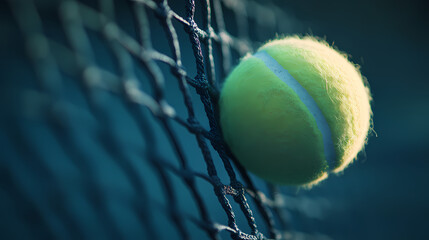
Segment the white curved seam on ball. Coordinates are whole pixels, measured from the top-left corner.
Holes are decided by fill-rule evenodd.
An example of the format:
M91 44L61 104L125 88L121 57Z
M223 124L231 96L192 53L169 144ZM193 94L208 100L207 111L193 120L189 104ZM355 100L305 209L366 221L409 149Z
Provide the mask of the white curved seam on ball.
M263 61L263 62L274 74L294 91L307 108L314 118L316 122L316 124L322 135L325 156L329 167L331 170L335 164L335 150L334 145L332 139L331 130L327 121L325 117L320 109L317 105L315 101L302 85L282 66L271 56L265 51L260 51L252 55Z

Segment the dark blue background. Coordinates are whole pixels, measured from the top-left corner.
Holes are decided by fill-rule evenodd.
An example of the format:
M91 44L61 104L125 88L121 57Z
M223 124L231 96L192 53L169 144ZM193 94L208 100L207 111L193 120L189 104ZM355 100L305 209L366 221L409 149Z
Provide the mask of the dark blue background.
M341 1L333 0L325 1L275 1L287 14L288 21L283 23L279 35L295 34L320 36L350 55L351 59L360 66L370 85L373 97L374 133L370 134L368 144L357 160L339 176L333 176L310 190L285 187L287 214L292 230L325 234L334 239L425 239L428 211L429 164L429 85L427 76L429 47L427 43L429 26L428 7L424 1L387 1L381 0ZM35 216L38 210L46 214L47 226L55 228L57 235L70 237L66 228L54 224L66 212L70 212L87 238L105 238L106 230L86 201L87 192L83 192L84 178L55 138L53 131L43 119L28 117L27 109L23 108L22 90L35 89L35 78L31 63L26 57L22 37L6 6L2 7L1 24L1 79L0 164L0 236L20 238L43 238L47 232ZM128 178L95 137L96 123L74 81L66 77L63 98L79 108L82 119L69 118L76 135L74 139L91 158L97 185L102 190L109 208L108 212L126 238L143 237L144 231L126 201L134 192ZM100 97L103 107L109 110L108 120L113 122L112 130L135 168L141 173L155 203L151 208L155 214L153 221L159 227L158 231L164 238L177 236L162 207L166 202L158 179L136 149L141 149L145 144L132 118L117 96L100 91ZM205 173L205 167L193 135L180 126L174 125L192 169ZM185 117L185 110L176 80L167 66L159 64L166 78L166 98L180 116ZM215 197L211 186L203 181L198 181L198 187L214 221L226 224L226 216ZM184 66L191 78L196 74L193 54L188 36L181 25L174 21L178 33ZM196 215L195 203L181 180L171 174L179 205L184 212ZM152 37L154 49L171 56L165 36L154 15L150 13ZM157 135L157 148L167 160L178 165L167 139L157 122L150 120ZM103 45L95 37L92 43L97 55L97 65L115 72L117 68ZM261 44L276 35L270 30L258 35L265 29L254 29L252 25L250 34ZM63 39L56 21L46 21L47 32L54 38ZM237 204L232 203L240 228L250 232ZM202 106L193 91L196 112L203 125L207 127ZM131 19L123 16L120 20L120 26L133 35ZM185 13L182 1L169 1L173 9L183 17ZM20 134L33 145L33 152L27 151L15 137ZM227 31L235 32L233 13L226 11ZM186 225L197 239L204 239L206 235L187 221ZM136 67L143 89L150 91L146 75ZM213 153L222 181L229 183L218 157ZM62 201L56 193L66 193L67 201ZM201 23L201 11L197 9L197 23ZM262 182L254 178L258 187L265 188ZM263 227L260 216L256 215L258 225ZM233 63L238 64L238 56L234 54ZM39 169L42 164L48 170L44 172ZM119 7L119 13L128 11Z
M429 49L428 40L429 18L427 13L429 8L426 1L364 1L288 1L283 4L309 32L317 36L326 37L326 40L352 56L353 61L361 66L362 73L369 81L373 98L372 106L375 134L371 134L363 155L339 177L332 177L308 193L322 195L331 200L334 204L326 219L320 223L325 233L330 232L335 239L425 239L427 235L427 216L429 212L428 201L429 171L429 79L427 74Z

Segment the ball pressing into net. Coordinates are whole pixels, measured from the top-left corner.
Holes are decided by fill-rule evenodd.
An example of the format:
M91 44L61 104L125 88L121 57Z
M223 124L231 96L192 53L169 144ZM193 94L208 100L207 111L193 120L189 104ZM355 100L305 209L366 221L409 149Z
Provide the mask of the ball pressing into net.
M245 56L227 78L222 89L219 103L221 128L225 140L233 154L246 169L264 179L274 183L293 185L312 185L324 179L332 172L340 172L355 158L365 144L371 121L370 93L357 66L350 62L345 55L330 47L326 42L310 37L298 37L294 36L271 41L262 46L255 54Z

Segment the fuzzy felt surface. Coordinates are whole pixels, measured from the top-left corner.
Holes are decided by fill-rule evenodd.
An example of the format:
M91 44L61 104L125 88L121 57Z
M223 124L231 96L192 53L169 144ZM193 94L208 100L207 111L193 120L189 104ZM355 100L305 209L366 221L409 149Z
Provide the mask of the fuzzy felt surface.
M231 150L240 162L250 171L269 181L282 184L303 185L313 184L325 178L329 171L323 151L323 139L313 117L294 91L290 88L265 66L263 61L248 54L228 77L223 87L220 100L220 118L223 135ZM267 52L301 84L313 98L325 117L330 127L336 154L336 162L330 169L335 172L341 171L354 159L365 143L370 124L371 114L369 89L365 86L358 68L347 60L346 56L335 50L325 43L310 37L303 38L295 37L288 37L283 39L271 41L258 50Z

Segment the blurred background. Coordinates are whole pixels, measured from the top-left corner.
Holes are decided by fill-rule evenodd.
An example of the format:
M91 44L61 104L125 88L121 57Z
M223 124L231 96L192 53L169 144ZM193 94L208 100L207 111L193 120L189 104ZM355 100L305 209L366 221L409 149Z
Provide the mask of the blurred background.
M427 190L429 183L429 102L427 69L429 50L428 40L429 19L427 2L415 0L404 1L368 0L245 1L223 0L221 4L227 32L233 36L232 42L244 41L239 47L231 47L230 66L222 69L220 46L214 44L214 58L216 78L221 83L230 68L238 63L240 56L277 36L292 34L319 36L350 55L352 61L359 64L371 87L374 130L370 135L367 146L354 163L338 176L333 176L309 190L291 187L282 187L288 231L306 234L296 234L294 239L425 239L429 196ZM164 194L165 190L154 170L140 152L149 145L174 166L179 166L169 140L157 120L144 108L144 115L156 136L153 143L139 133L138 123L117 92L96 89L94 98L105 114L100 118L89 105L78 83L81 73L67 66L73 65L62 47L54 44L55 58L61 70L61 82L58 76L47 74L47 88L41 88L36 77L41 66L28 57L28 49L41 50L27 41L22 29L34 25L32 7L33 1L10 1L0 3L0 101L0 239L98 239L121 238L128 239L145 238L147 231L132 204L141 200L129 175L129 168L136 170L149 194L148 202L144 201L145 211L151 212L151 222L160 239L175 239L177 232L165 209L169 203ZM35 1L47 37L65 45L68 39L59 20L74 8L64 8L62 13L55 1ZM179 139L192 170L205 173L206 168L194 136L182 126L172 121L172 126ZM120 71L111 54L111 47L102 42L97 31L87 30L95 65L118 75ZM158 62L159 68L165 79L165 98L181 118L186 118L186 109L177 82L169 66ZM198 215L193 198L181 178L169 172L181 215ZM178 36L184 69L192 79L197 73L194 57L187 33L177 20L172 20ZM146 8L151 32L150 41L156 50L171 57L169 43L155 13L148 4ZM197 187L207 205L213 221L227 225L227 218L216 197L210 184L199 179ZM130 36L137 37L129 5L114 1L118 25ZM140 87L150 94L154 94L144 69L133 61L132 67ZM190 91L197 117L205 129L210 128L197 92ZM210 148L221 180L227 185L227 174L218 155ZM207 235L189 221L183 222L192 234L192 239L206 239ZM249 232L245 217L230 197L240 229ZM170 1L169 6L180 16L186 17L185 1ZM201 1L196 1L196 21L201 27L204 17ZM266 235L265 225L258 211L254 211L256 221ZM259 190L267 192L265 183L251 176ZM119 234L111 236L105 227L113 225ZM88 1L83 4L98 10L97 1ZM84 173L75 160L86 163L84 169L91 169ZM109 134L100 136L97 132L101 125ZM48 95L49 90L59 93L58 99ZM125 165L115 154L127 159L130 165ZM243 14L248 21L244 29L241 21ZM60 132L58 124L72 131ZM229 239L229 233L221 232L222 239ZM83 51L83 58L89 58L90 53ZM75 149L62 138L76 144ZM215 32L220 28L213 19ZM250 208L255 209L255 204L249 200ZM53 111L55 118L45 117ZM99 199L91 206L93 198ZM114 141L102 141L114 137Z
M429 196L426 190L429 185L428 162L429 146L429 86L426 68L429 51L428 39L429 19L427 12L429 8L427 1L365 1L288 1L281 4L296 17L308 33L323 37L343 51L351 55L353 61L361 66L362 73L369 81L374 101L372 103L374 127L375 133L371 134L365 151L353 165L344 171L343 176L330 178L324 183L305 194L313 194L322 195L331 200L334 205L327 220L320 223L333 236L338 236L338 239L424 239L425 233L426 217L429 212L428 202ZM335 207L344 205L344 209Z

